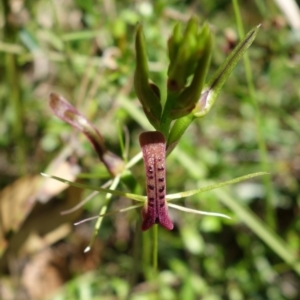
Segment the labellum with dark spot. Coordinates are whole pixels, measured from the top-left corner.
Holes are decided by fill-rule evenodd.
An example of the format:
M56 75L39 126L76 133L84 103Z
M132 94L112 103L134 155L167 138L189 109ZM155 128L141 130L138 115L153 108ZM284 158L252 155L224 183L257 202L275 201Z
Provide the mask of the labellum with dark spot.
M156 131L145 132L140 135L139 139L143 154L146 177L147 197L147 201L142 213L143 219L142 226L142 230L147 230L155 224L159 224L169 230L172 230L174 226L168 214L168 209L165 197L166 193L166 170L165 163L166 143L164 135L160 132Z

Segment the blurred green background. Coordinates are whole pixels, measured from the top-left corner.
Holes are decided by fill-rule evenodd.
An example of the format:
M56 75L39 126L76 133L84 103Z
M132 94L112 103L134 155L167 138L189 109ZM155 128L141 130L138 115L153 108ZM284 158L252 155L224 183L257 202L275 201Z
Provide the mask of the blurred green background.
M219 182L256 171L267 171L271 173L268 180L259 178L182 200L180 204L197 209L226 213L233 218L228 221L169 210L176 228L169 232L159 227L158 274L152 274L147 258L151 257L151 232L140 233L140 212L136 211L105 218L91 252L83 253L91 238L94 228L93 221L73 228L72 223L97 214L105 200L103 195L98 195L74 214L62 219L60 212L71 207L91 193L72 189L62 191L56 186L41 190L40 174L52 163L59 161L61 169L52 164L52 168L59 176L100 186L107 181L108 176L89 143L69 126L52 115L47 103L50 92L56 92L64 96L97 126L110 150L121 155L120 134L128 139L126 155L130 158L139 153L138 134L151 128L133 91L133 75L135 62L134 33L136 22L142 22L148 47L151 77L163 90L168 64L166 43L176 21L186 23L191 15L196 15L201 22L208 21L214 35L214 49L209 76L217 69L239 40L233 1L191 1L159 0L155 1L69 0L2 0L0 8L0 105L1 109L0 128L0 255L0 298L5 300L16 299L228 299L300 299L299 231L300 227L299 209L300 205L300 113L298 109L300 101L300 26L299 11L292 9L295 15L284 12L290 2L299 6L299 1L282 1L283 7L277 5L280 1L240 1L239 7L245 32L261 23L261 28L255 41L248 51L251 69L249 82L242 60L237 66L225 84L211 113L193 123L167 161L167 187L169 194L205 186L208 181ZM131 169L140 185L140 193L144 193L143 166L140 162ZM131 201L115 196L110 209L115 210L130 205ZM241 215L237 214L228 203L237 203L242 210ZM266 148L266 156L258 149L261 142ZM51 234L57 229L61 234ZM257 219L248 218L256 214Z

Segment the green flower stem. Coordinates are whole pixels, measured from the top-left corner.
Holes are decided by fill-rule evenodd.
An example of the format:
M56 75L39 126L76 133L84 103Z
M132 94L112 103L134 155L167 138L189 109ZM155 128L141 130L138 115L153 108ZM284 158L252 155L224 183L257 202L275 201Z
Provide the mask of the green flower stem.
M151 258L152 260L151 253L151 239L150 232L152 231L147 231L142 233L142 267L144 275L145 278L150 279L151 279L151 272L148 270L151 270Z
M167 99L165 104L160 122L160 131L165 134L166 139L168 138L170 130L171 123L172 121L170 117L169 117L171 109L172 109L174 102L178 96L177 93L169 92L168 93Z
M191 114L176 120L172 128L168 137L167 144L167 155L169 155L171 153L178 143L180 139L186 130L193 121L195 118L195 116Z
M159 131L161 131L164 135L167 141L170 132L170 128L172 120L169 117L169 113L171 109L172 105L172 101L168 100L171 98L168 96L167 100L164 107L162 117L161 116Z
M157 273L158 259L158 224L154 225L152 230L153 234L153 270L154 278L155 278Z
M164 135L167 140L169 135L171 123L171 119L167 117L163 120L161 120L159 130L160 131L164 134Z
M91 251L90 250L91 248L94 243L94 242L97 237L104 217L103 216L98 218L96 224L95 223L93 235L89 245L84 251L85 252ZM106 194L106 200L104 205L101 209L99 213L99 217L100 216L106 213L110 202L112 197L112 194ZM120 180L120 178L119 177L115 177L110 187L110 189L114 190L118 185Z

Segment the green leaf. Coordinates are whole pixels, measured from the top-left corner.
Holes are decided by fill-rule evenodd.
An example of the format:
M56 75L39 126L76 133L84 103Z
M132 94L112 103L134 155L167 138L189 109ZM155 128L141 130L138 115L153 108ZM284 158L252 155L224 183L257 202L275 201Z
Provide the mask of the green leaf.
M56 176L48 175L50 174L41 173L42 176L54 179L67 184L71 186L77 187L79 188L93 190L110 194L118 196L122 196L127 198L130 199L141 202L145 202L146 200L146 196L139 195L125 192L109 189L103 188L96 186L92 186L78 183L69 181L65 179Z
M172 208L185 212L196 214L211 216L227 218L227 219L231 219L230 217L224 214L220 213L213 212L209 212L193 209L185 207L171 203L168 203L168 207L172 207Z
M157 129L159 126L159 121L161 116L162 110L160 99L160 95L159 88L154 84L150 82L149 77L148 64L148 60L146 50L146 45L143 33L142 27L139 23L137 26L136 33L135 45L136 53L136 66L134 76L134 85L136 94L142 105L145 113L150 123Z
M191 196L200 193L206 192L212 190L229 185L236 183L259 176L267 175L270 173L264 172L255 172L257 173L253 173L230 180L215 184L205 187L197 189L168 195L166 197L167 201Z

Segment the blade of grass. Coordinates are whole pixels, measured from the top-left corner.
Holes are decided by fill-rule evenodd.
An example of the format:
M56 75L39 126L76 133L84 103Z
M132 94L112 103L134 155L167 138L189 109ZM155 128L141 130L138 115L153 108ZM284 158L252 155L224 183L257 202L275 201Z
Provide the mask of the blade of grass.
M269 173L263 172L257 172L255 173L254 173L239 177L226 181L209 185L202 188L192 190L173 194L166 195L166 199L169 201L171 200L178 199L191 196L196 194L205 192L222 187L236 183L249 179L259 176L266 175Z
M93 235L89 244L85 249L84 252L85 253L89 251L94 243L95 239L96 239L101 226L103 220L103 216L100 216L106 214L108 206L111 200L112 196L112 194L106 194L105 199L106 200L104 205L101 209L100 213L99 214L100 217L98 218L96 223L94 227L94 230ZM120 180L119 176L116 176L113 180L113 181L110 187L113 190L117 187L120 181Z
M117 214L126 212L134 209L139 208L143 206L143 204L136 204L138 205L133 205L128 207L122 208L120 209L115 211L111 211L104 214L100 214L96 216L90 217L83 220L79 221L73 224L76 226L84 223L90 221L100 218L102 218L106 216L110 216L115 215Z
M203 215L219 217L230 219L232 219L228 216L220 213L210 212L202 211L189 208L188 208L178 205L172 203L168 203L168 206L178 210L190 213Z
M103 192L109 194L126 197L126 198L141 202L145 202L146 196L143 196L135 194L118 191L111 188L112 189L101 188L96 186L92 186L78 183L69 181L62 178L43 173L41 173L42 176L51 178L67 184L71 186L72 186L84 189L89 189L91 190ZM114 178L118 178L118 175L117 177Z
M232 198L226 191L222 190L214 190L213 193L228 207L235 212L238 217L260 238L280 257L288 264L290 265L292 269L300 275L300 261L293 252L289 250L287 243L283 240L270 228L262 221L251 211L248 208Z
M277 235L275 231L270 228L262 221L251 211L246 207L231 197L227 191L223 189L217 189L212 191L218 198L238 216L240 220L244 223L265 243L284 261L288 264L300 275L300 263L295 254L289 249L289 245ZM188 172L190 171L188 167L191 164L195 163L192 159L186 156L184 162L181 161L181 152L180 147L173 153L176 155L176 158ZM202 184L205 185L208 183L203 182L203 178L199 176L198 180L201 180ZM189 158L190 163L186 164L186 162Z
M264 138L263 129L263 124L261 115L257 101L257 97L253 79L250 61L248 53L246 53L243 57L244 64L248 87L252 105L255 111L256 132L262 169L267 172L270 172L270 167L269 160L267 152L266 143ZM267 223L270 227L274 229L276 228L275 215L274 213L275 211L272 206L272 198L273 194L272 189L273 189L271 179L270 177L266 176L263 180L266 190L266 197L265 218ZM244 35L244 30L238 3L238 0L232 0L238 31L240 39L242 39Z

